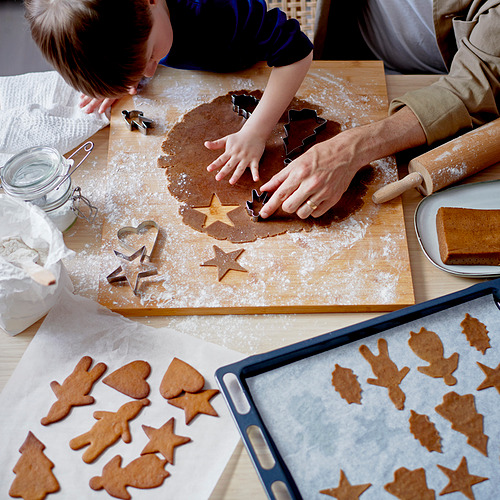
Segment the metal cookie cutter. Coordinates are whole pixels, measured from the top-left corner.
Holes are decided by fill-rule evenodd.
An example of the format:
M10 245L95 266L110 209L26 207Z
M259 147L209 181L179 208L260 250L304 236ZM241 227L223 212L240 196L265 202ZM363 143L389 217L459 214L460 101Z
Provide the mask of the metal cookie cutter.
M252 189L252 200L246 202L246 209L253 222L256 222L260 220L260 212L264 204L268 201L269 197L268 193L264 191L259 195L256 189Z
M285 160L285 164L290 163L293 159L293 157L297 156L305 151L306 146L314 142L315 142L317 133L318 133L326 127L327 120L318 116L316 110L305 108L300 110L290 109L288 113L288 123L284 125L285 132L285 136L283 140L285 147L285 152L286 156ZM314 120L317 125L313 130L312 134L308 135L302 140L301 144L289 150L289 136L292 122L307 121L309 120Z
M231 99L233 106L233 111L244 117L246 119L248 119L253 111L254 111L260 100L251 95L247 94L232 94Z
M128 111L123 109L122 114L127 126L131 132L136 127L142 134L147 135L149 129L153 126L154 122L150 119L143 116L143 112L136 110Z
M141 222L137 227L126 226L119 229L117 233L117 236L120 243L124 248L131 252L135 252L139 247L139 246L133 247L128 240L132 239L140 241L140 246L144 246L146 249L145 256L150 259L158 240L159 232L159 226L155 221L151 220Z
M149 263L143 263L146 256L146 247L144 246L131 255L127 256L114 250L116 257L123 263L111 273L107 277L108 282L111 284L116 282L127 281L128 285L132 288L134 295L138 295L137 292L140 279L157 274L157 267Z

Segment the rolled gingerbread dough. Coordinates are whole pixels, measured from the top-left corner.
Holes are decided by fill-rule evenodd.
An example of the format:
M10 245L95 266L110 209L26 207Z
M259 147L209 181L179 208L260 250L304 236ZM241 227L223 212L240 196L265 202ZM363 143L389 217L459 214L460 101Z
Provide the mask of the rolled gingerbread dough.
M359 172L338 204L321 217L302 220L298 216L279 210L269 219L253 221L246 211L246 202L252 200L252 189L257 189L285 166L284 126L288 121L288 110L284 114L272 132L261 160L259 169L260 181L255 183L247 169L236 185L230 185L227 178L216 182L214 172L207 172L207 168L223 151L211 151L204 147L204 141L217 139L239 130L245 119L232 109L231 94L250 94L259 98L263 92L240 90L218 97L212 101L201 105L186 113L180 121L170 129L162 145L163 154L158 160L158 166L166 169L170 193L183 204L179 210L185 224L218 240L226 239L234 243L243 243L288 232L309 231L315 226L327 226L344 220L363 206L363 197L374 175L373 167L368 167ZM238 206L226 214L229 224L219 220L209 225L205 224L207 217L199 208L211 206L215 194L221 205ZM310 135L315 123L303 123L299 125L292 124L289 140L295 145L304 138ZM324 129L317 134L315 142L306 146L304 150L339 133L340 125L336 122L328 120ZM321 116L321 108L296 97L288 108L298 110L306 108L313 109Z

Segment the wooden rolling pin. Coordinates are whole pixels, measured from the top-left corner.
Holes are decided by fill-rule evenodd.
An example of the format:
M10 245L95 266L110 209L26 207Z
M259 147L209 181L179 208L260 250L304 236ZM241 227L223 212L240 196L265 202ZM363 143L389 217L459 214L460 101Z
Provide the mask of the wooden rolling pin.
M495 163L500 161L500 118L467 133L448 142L411 160L408 165L408 175L402 179L382 187L373 194L372 199L377 204L391 200L411 188L417 188L422 194L426 196L476 173L481 170Z

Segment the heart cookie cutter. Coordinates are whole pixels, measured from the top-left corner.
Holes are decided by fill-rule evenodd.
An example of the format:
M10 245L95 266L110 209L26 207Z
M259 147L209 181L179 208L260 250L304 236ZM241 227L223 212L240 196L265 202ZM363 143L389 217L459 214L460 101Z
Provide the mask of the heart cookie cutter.
M131 252L135 252L144 245L146 249L145 255L149 260L156 246L159 234L160 233L158 224L152 220L148 220L140 223L137 227L127 226L120 228L117 233L118 240L121 246ZM141 242L136 248L126 241L131 238L135 236L141 236Z

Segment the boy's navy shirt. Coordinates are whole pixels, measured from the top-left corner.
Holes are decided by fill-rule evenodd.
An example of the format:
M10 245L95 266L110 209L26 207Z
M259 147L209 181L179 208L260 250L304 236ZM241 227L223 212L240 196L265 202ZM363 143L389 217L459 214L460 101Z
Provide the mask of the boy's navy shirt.
M181 69L201 70L217 72L232 72L250 67L259 61L266 61L269 66L285 66L301 60L311 52L313 46L307 36L301 32L299 22L294 19L287 19L285 14L278 9L267 10L266 3L262 0L167 0L173 32L173 42L170 52L161 60L159 64Z

